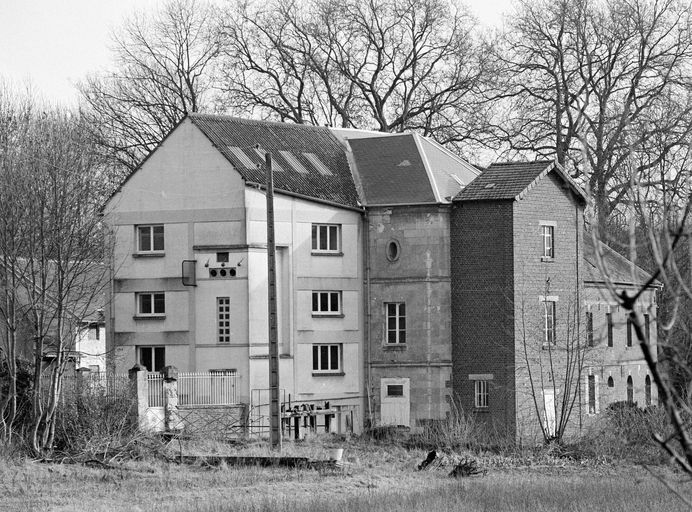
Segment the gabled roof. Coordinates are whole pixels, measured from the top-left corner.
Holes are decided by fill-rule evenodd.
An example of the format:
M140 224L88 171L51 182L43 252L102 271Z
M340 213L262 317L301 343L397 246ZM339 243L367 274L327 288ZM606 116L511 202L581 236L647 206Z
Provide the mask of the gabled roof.
M648 282L652 276L647 272L608 246L604 242L598 242L599 249L608 279L615 285L628 285L641 286ZM596 257L596 247L590 233L584 233L583 255L585 263L585 281L595 283L604 283L605 280L598 268ZM661 283L656 280L650 286L660 287Z
M263 152L271 152L274 164L274 185L275 189L323 200L351 207L359 207L358 197L344 149L328 128L305 125L248 120L225 116L201 114L190 114L189 118L202 132L241 175L246 182L264 184L266 180L263 168L257 166L264 161ZM260 150L255 149L259 144Z
M518 162L496 163L487 168L482 174L467 186L455 197L455 201L516 200L520 199L542 179L550 172L555 172L570 188L581 201L587 201L584 192L564 170L560 165L553 161L544 160L532 162Z
M478 173L475 168L439 145L416 134L385 134L379 137L374 137L370 134L366 137L361 137L356 132L353 137L344 138L352 150L355 166L354 173L357 173L361 185L364 204L368 206L404 204L446 203L461 190L462 186L476 177Z

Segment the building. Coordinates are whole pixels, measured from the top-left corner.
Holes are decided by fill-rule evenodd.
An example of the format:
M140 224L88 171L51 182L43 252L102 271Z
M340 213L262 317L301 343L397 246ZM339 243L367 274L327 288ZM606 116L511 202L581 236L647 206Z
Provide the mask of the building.
M301 403L325 401L359 408L358 424L420 426L448 418L455 403L506 432L523 439L527 399L518 340L528 340L527 323L550 345L566 336L582 345L587 317L595 333L600 329L601 310L609 307L585 244L583 218L584 192L553 162L495 165L483 173L437 144L418 135L382 133L243 120L230 117L193 114L183 120L107 202L104 213L116 236L110 306L107 311L111 368L120 373L138 363L154 371L173 364L183 371L210 371L238 375L241 401L257 404L268 386L266 201L262 165L266 151L273 155L281 385L286 401ZM621 352L595 351L581 382L573 385L580 394L576 409L580 419L593 401L596 410L606 402L603 381L623 368ZM542 410L551 410L548 387L541 395ZM644 371L636 359L627 360L627 371ZM560 422L546 416L537 425ZM607 252L608 266L616 256ZM560 320L571 316L574 326Z
M527 441L582 426L606 404L620 400L635 401L635 395L614 392L615 379L631 388L636 377L643 403L652 401L652 391L644 360L638 347L632 347L632 333L595 268L595 251L590 235L584 233L583 212L586 200L582 190L559 165L548 161L492 165L455 198L452 219L452 324L454 371L454 389L460 406L504 435ZM631 289L646 282L646 273L601 244L602 264L618 289ZM655 290L646 291L647 318L655 318ZM638 279L634 281L626 271L632 266ZM598 382L608 378L609 392ZM629 347L621 342L626 330Z

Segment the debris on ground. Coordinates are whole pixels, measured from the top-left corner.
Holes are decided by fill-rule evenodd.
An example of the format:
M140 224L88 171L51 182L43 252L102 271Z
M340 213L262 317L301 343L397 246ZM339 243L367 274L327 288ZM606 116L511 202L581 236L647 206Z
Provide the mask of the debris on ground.
M466 477L478 475L486 475L487 470L479 468L475 459L466 458L455 466L449 474L450 477L458 478L462 477Z
M463 457L454 453L443 453L433 449L428 453L426 458L421 463L416 466L419 471L424 470L428 471L452 469L448 476L456 478L487 474L487 469L480 469L476 460L464 455Z
M427 467L434 461L437 456L437 454L436 450L431 450L428 454L425 460L418 465L417 468L419 470L425 469Z

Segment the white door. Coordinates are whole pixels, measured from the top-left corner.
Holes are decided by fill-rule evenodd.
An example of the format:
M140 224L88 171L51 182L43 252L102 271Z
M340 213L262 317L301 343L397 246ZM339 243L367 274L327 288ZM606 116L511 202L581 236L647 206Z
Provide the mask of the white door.
M556 423L555 410L554 389L544 389L543 392L544 399L545 421L545 425L546 431L549 436L555 436L555 431Z
M410 426L410 384L408 378L384 378L380 380L381 390L381 409L380 414L381 418L380 423L383 425Z

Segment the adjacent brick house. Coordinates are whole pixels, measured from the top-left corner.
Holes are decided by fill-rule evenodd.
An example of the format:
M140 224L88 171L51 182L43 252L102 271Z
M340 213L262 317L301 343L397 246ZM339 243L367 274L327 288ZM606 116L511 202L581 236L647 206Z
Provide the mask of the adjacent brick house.
M632 373L634 366L644 395L643 361L639 351L604 350L598 341L606 316L595 312L610 308L604 283L597 280L593 265L593 245L585 242L583 215L585 195L559 165L548 161L492 165L455 198L451 226L452 317L454 392L461 408L489 424L501 434L529 441L580 425L607 403L627 399L627 395L600 392L596 376ZM645 281L622 277L622 263L610 249L603 260L609 274L617 276L616 287L634 287ZM650 319L655 317L654 290L647 292L647 306L651 306ZM589 259L585 259L584 248L590 248ZM652 402L650 383L647 402Z

